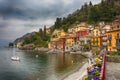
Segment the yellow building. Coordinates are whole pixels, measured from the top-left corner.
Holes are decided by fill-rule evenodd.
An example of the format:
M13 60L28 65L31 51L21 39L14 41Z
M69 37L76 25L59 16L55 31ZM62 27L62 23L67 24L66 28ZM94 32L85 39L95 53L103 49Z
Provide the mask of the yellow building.
M73 34L69 34L66 38L66 44L67 46L71 46L75 45L75 36Z
M62 37L66 35L66 34L63 29L59 30L58 29L54 30L54 31L51 37L50 41L48 45L48 48L58 48L59 46L61 36Z
M75 30L77 32L81 30L86 30L87 29L86 26L87 28L87 23L85 22L81 22L81 23L76 25Z
M107 46L109 52L110 51L115 51L120 50L120 21L118 20L114 21L113 21L112 25L112 29L106 33L108 38L107 44L108 42L108 48Z
M87 28L86 29L87 25L85 22L81 22L80 24L72 25L68 30L69 33L73 33L77 32L81 30L86 30Z
M88 28L80 26L76 26L75 31L76 32L80 31L81 30L86 30Z
M107 49L108 47L108 51L118 51L116 50L120 49L120 29L115 29L117 30L113 30L109 31L106 33L108 37L108 42L107 40L108 45Z
M100 35L100 31L98 27L97 27L93 29L93 36L99 36Z
M21 48L22 46L22 42L17 42L17 45L16 43L17 48Z
M51 37L51 41L55 41L60 39L58 38L62 38L61 37L66 35L66 34L63 29L59 30L58 29L54 30L54 31Z
M91 40L91 46L94 47L100 47L101 44L100 39L101 41L100 36L93 36Z
M66 40L65 47L66 51L70 51L75 44L75 35L73 34L69 34L66 36Z
M119 39L120 37L120 29L116 30L112 30L107 32L108 39L107 43L108 41L108 51L116 51L117 49L117 39ZM120 42L120 41L119 40L119 42Z
M100 35L100 31L98 27L97 27L95 28L94 28L92 32L91 43L92 48L99 48L100 50L101 42Z

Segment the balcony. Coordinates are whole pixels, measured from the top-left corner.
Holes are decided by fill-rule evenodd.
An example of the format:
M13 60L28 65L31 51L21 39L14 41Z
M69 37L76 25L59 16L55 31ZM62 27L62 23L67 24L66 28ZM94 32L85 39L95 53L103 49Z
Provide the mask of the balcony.
M80 38L80 41L84 41L85 39L84 38Z
M102 39L103 41L107 41L108 38L107 37L103 37Z
M90 41L92 39L88 38L80 38L80 41Z

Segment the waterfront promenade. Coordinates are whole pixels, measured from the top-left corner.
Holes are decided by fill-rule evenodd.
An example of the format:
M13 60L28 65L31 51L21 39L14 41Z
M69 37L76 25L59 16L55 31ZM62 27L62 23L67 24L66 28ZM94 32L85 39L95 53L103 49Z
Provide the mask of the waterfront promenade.
M89 62L89 61L85 63L82 67L83 68L81 68L75 72L68 76L64 79L61 80L83 80L83 77L86 75L88 75L87 69L91 64L92 66L92 62ZM100 79L101 80L105 80L106 72L106 57L107 51L105 50L101 50L100 54L98 55L103 55L102 68L101 66L100 77L99 75ZM93 58L93 60L94 65L95 63ZM96 59L96 58L95 57L95 59Z
M106 68L106 80L120 80L120 63L108 62L107 61Z

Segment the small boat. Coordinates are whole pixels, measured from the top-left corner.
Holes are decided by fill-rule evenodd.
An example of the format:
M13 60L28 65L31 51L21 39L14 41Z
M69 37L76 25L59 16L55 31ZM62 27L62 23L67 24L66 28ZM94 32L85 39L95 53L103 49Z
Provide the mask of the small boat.
M20 61L20 58L18 56L14 56L10 58L12 59L10 60L16 61Z
M15 45L14 44L13 51L14 56L11 57L11 60L16 61L20 61L20 57L16 55L15 49Z

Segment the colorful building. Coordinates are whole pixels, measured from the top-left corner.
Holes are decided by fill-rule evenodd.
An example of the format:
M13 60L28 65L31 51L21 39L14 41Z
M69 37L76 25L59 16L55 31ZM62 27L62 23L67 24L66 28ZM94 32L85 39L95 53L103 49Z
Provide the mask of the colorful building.
M66 35L66 34L63 29L60 30L56 29L56 31L55 29L51 37L51 39L50 41L56 41L60 39L61 37Z
M22 46L22 42L20 41L18 42L17 42L16 46L17 48L21 48Z
M101 43L100 39L101 40L100 36L92 36L91 39L91 45L92 49L95 48L96 48L100 49Z
M108 42L108 48L107 46L109 52L110 51L115 51L120 50L120 21L118 20L114 21L113 21L112 25L112 29L106 33L108 38L107 44Z
M101 45L101 40L100 33L101 33L98 27L97 27L93 29L92 34L93 32L91 39L91 45L92 49L95 48L96 48L100 49Z
M80 38L82 36L84 36L89 34L89 33L87 29L83 29L79 31L78 31L74 34L76 34L76 38L78 42Z
M75 44L75 35L73 34L68 34L66 37L65 50L68 51L72 50L72 48Z
M103 34L101 35L100 36L101 41L100 39L101 43L100 42L101 45L101 49L107 49L107 35L106 34Z
M75 29L76 32L78 32L78 31L87 29L87 23L85 22L81 22L79 25L78 23Z
M65 38L63 37L67 34L63 31L65 30L60 30L56 29L53 33L51 37L50 41L48 45L49 48L54 49L63 49L65 44Z
M99 36L100 35L100 31L99 27L95 27L93 30L93 36Z
M68 33L73 33L77 32L81 30L87 29L86 26L87 28L87 24L85 22L81 22L80 24L73 25L68 29Z
M83 50L86 44L88 47L89 50L90 48L91 43L90 45L91 42L91 36L89 35L83 35L85 36L80 36L79 41L79 45L81 49L79 50Z

